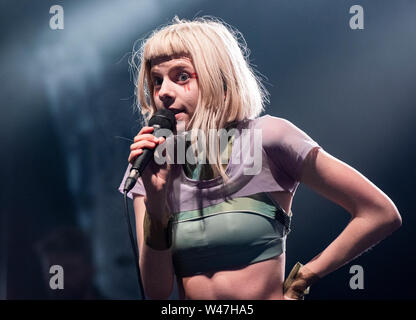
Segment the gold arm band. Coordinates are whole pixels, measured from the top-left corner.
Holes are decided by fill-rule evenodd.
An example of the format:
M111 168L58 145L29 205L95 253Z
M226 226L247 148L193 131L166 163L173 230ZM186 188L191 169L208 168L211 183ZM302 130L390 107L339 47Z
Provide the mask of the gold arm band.
M287 293L292 296L300 300L304 300L304 295L309 294L310 290L310 285L316 282L320 277L306 268L299 262L297 262L289 274L283 285L283 289L285 294ZM302 271L300 273L299 271L302 267Z

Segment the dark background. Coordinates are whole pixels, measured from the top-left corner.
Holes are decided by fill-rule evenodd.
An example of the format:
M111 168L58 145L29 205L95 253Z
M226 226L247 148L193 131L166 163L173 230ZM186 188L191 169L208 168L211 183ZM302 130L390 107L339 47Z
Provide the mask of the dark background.
M251 62L267 79L266 86L272 96L266 112L289 120L306 132L328 152L358 170L388 195L396 205L404 219L401 229L355 260L329 275L313 286L308 299L415 299L415 240L410 236L415 224L415 206L412 200L416 177L414 142L416 63L416 1L384 1L306 1L219 1L152 0L134 1L51 1L9 0L0 2L0 102L1 158L0 299L46 299L50 290L35 249L35 244L63 226L74 226L88 234L92 248L91 256L95 266L94 283L101 296L110 299L137 299L139 295L121 196L117 190L126 166L130 142L117 137L131 138L139 131L141 118L134 110L133 84L128 65L128 59L135 41L144 37L156 27L169 22L176 15L183 19L206 15L219 17L242 32L251 51ZM288 238L286 275L296 261L307 262L326 247L345 227L350 217L348 212L301 185L294 198L292 231ZM64 7L64 30L51 30L49 8L56 3ZM356 3L364 7L364 30L351 30L349 8ZM357 264L364 268L364 290L353 290L349 288L350 267Z

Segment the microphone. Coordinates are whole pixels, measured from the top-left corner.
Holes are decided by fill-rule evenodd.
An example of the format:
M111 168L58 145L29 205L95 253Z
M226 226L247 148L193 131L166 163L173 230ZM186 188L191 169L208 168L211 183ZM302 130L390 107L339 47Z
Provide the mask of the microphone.
M129 192L133 188L137 181L137 180L142 174L147 165L153 157L155 149L151 149L143 148L143 153L136 158L131 168L130 173L128 177L125 182L124 192ZM176 127L176 119L174 114L171 110L165 109L161 109L154 114L149 121L148 125L154 127L153 135L157 137L163 136L163 130L159 129L167 129L173 132Z

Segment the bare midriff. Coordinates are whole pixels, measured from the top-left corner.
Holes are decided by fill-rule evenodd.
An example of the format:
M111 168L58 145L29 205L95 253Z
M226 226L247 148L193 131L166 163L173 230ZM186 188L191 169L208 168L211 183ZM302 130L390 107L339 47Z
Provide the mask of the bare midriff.
M206 273L178 279L179 299L206 300L217 300L221 299L228 300L279 300L283 299L283 285L285 273L285 252L273 258L246 266L242 268ZM272 192L272 196L286 212L290 211L292 199L292 194L287 192Z

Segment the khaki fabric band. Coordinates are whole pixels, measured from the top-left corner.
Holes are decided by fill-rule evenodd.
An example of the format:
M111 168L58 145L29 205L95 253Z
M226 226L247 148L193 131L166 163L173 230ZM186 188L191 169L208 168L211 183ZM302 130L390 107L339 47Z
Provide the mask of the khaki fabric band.
M320 277L306 268L299 262L297 262L289 274L283 285L283 289L285 294L287 293L292 296L299 300L304 300L304 295L309 294L310 290L310 285L314 283L320 279ZM300 275L299 270L303 267L302 272L306 275Z
M165 226L163 223L159 223L152 221L146 209L143 225L143 230L144 240L147 246L155 250L166 250L171 248L172 242L172 218L169 218L168 222Z

